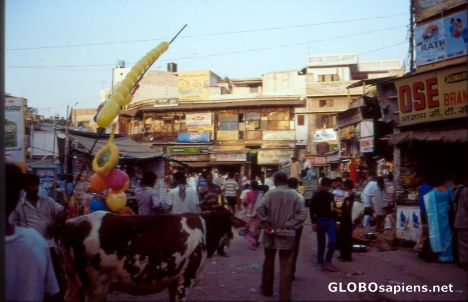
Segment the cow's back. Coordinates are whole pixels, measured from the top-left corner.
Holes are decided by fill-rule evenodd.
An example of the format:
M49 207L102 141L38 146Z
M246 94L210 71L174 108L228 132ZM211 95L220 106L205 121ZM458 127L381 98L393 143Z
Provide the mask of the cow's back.
M206 256L205 237L206 232L204 220L196 215L123 216L102 212L94 213L68 220L62 234L61 243L69 262L68 267L73 269L82 286L89 289L97 279L103 276L109 279L114 288L133 294L146 294L160 291L172 283L183 277L187 270L198 269Z

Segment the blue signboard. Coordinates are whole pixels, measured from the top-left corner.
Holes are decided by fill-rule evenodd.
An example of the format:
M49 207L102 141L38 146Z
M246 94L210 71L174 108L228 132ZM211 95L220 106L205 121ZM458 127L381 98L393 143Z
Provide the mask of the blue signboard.
M182 143L209 143L210 141L210 133L206 132L201 132L199 133L178 133L177 138L177 142Z

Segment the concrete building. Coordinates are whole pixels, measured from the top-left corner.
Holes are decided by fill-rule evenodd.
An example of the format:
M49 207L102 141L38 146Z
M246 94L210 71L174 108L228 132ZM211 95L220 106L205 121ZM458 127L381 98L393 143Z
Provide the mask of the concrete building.
M296 111L298 119L305 120L308 128L307 148L303 150L304 154L299 156L301 158L306 155L317 156L323 156L327 153L338 150L338 142L335 135L331 135L333 129L336 125L336 117L338 113L347 110L353 101L366 92L366 84L361 87L347 88L348 86L361 80L381 78L391 76L403 74L402 64L400 60L377 61L359 61L356 54L332 54L326 55L309 56L308 65L301 72L305 74L306 82L306 86L307 104L305 108L301 108Z

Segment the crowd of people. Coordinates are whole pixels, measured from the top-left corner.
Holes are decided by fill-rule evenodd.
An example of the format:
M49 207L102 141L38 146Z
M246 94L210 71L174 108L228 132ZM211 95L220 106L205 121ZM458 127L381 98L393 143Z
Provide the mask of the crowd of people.
M139 215L199 213L221 206L228 208L233 214L247 223L238 233L244 237L248 248L254 250L262 244L264 251L261 290L264 295L271 296L273 292L274 264L277 251L280 265L280 300L291 300L291 285L295 277L296 264L303 227L309 213L312 229L317 239L316 263L319 269L325 271L336 271L333 262L335 250L339 251L338 261L352 261L353 239L353 229L373 227L384 236L391 233L389 241L394 239L395 217L392 211L394 204L386 195L386 188L392 184L391 174L381 178L372 173L362 185L362 193L357 194L351 178L328 178L321 174L318 188L309 201L305 200L299 189L301 182L316 177L309 167L298 168L293 158L289 177L285 172L266 172L264 177L258 176L249 180L238 173L214 174L206 172L202 174L175 171L167 181L169 189L163 198L155 187L157 176L153 171L146 171L140 179L136 193ZM39 178L32 174L24 174L12 165L7 165L7 189L6 253L8 278L7 283L7 297L13 300L21 300L25 297L35 300L41 295L61 296L64 288L62 272L51 238L54 222L66 219L67 211L62 205L47 197L38 195ZM466 181L457 184L442 182L439 176L428 180L419 174L418 178L423 234L415 248L423 258L447 262L459 261L461 267L468 269L468 190ZM35 285L26 286L21 282L34 266ZM218 255L227 256L225 249L222 245L217 251ZM29 289L19 291L18 286ZM362 215L355 215L361 209Z

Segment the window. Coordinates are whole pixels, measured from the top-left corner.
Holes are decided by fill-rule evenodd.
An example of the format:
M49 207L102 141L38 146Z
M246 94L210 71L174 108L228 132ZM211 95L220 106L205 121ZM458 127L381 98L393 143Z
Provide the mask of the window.
M219 130L224 131L234 130L238 130L238 120L239 116L237 114L233 114L227 115L220 115L219 118Z
M324 82L339 81L339 76L336 74L320 74L322 75L318 75L317 80L319 82Z
M319 100L319 107L333 107L334 102L332 101L334 100Z
M248 121L260 120L261 118L261 117L260 113L256 112L249 112L245 114L245 120Z
M289 111L276 111L274 112L269 112L268 115L268 120L271 121L289 121L290 119L290 115Z
M259 87L257 86L250 86L249 88L249 92L252 93L258 93L259 91Z
M305 116L303 115L297 115L297 125L300 126L304 126L305 124Z
M269 121L268 122L268 130L290 130L290 122L288 121L279 121L271 120Z

